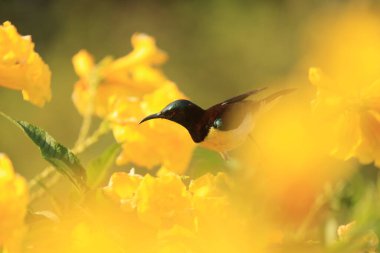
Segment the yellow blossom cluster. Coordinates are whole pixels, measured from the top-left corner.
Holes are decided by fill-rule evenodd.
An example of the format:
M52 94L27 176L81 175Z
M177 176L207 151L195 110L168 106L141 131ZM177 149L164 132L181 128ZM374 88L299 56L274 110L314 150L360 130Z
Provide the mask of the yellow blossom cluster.
M39 55L34 50L34 46L30 36L21 36L13 25L8 20L0 26L0 85L8 88L22 91L23 97L26 100L38 106L42 106L51 99L50 85L51 73L48 66L43 61Z
M307 86L298 73L290 78L291 85L297 84L298 88L294 93L282 98L258 118L252 134L254 141L248 141L242 153L248 167L243 179L251 187L250 191L259 193L266 201L277 207L272 209L276 214L278 222L296 226L304 221L317 205L322 205L319 201L326 188L350 177L356 166L351 158L357 158L362 163L374 162L379 168L380 160L380 81L380 19L374 14L356 7L336 14L332 17L325 17L309 28L313 33L315 42L309 45L309 51L302 63L308 67L317 66L309 69L309 74L305 73L312 85Z
M335 156L346 160L356 156L362 163L375 162L379 167L380 163L380 103L380 35L379 31L380 19L375 15L363 10L354 9L335 16L333 20L329 19L315 27L315 31L323 34L323 39L316 40L315 50L310 56L315 66L309 70L309 80L317 89L317 95L313 102L314 114L321 119L321 124L328 125L332 133L331 137L335 142L331 149L331 153Z
M103 188L102 194L79 208L75 206L57 221L52 222L45 219L33 229L33 237L29 237L26 245L27 253L57 252L62 253L91 252L98 253L107 251L118 252L164 253L185 252L194 253L217 252L264 252L263 248L267 238L266 229L261 223L256 223L257 227L252 225L251 218L239 211L239 205L235 205L232 195L235 187L232 178L223 173L215 175L207 174L195 180L189 180L165 169L161 169L157 176L146 175L142 176L134 173L117 172L112 175L108 185Z
M22 235L25 229L24 226L24 217L26 214L26 209L28 201L28 192L26 182L23 178L15 173L11 162L5 154L0 153L0 226L0 247L1 247L11 253L16 252L20 249Z
M113 174L108 186L104 188L105 193L118 204L125 214L123 219L137 219L142 229L150 230L150 238L141 239L150 241L154 247L152 252L236 252L249 252L261 243L249 243L250 230L247 218L237 212L238 208L233 203L231 197L234 187L233 180L223 172L216 175L207 174L195 180L190 180L188 187L184 182L183 178L162 168L156 177L149 175L142 176L137 174L120 172ZM144 247L140 247L140 252L144 252ZM227 231L234 231L233 235ZM261 235L256 238L261 238Z
M167 57L165 53L157 48L155 41L152 37L144 34L134 34L131 39L133 51L125 56L115 60L106 58L103 61L96 65L92 55L84 50L79 51L73 58L73 64L76 72L80 79L74 86L73 100L79 112L83 115L87 113L88 108L94 107L94 113L100 117L106 117L112 110L112 102L123 98L136 99L162 86L167 80L166 78L157 67L166 61Z
M73 57L74 68L79 78L74 87L73 100L76 107L85 120L96 116L109 123L116 141L124 148L117 159L118 164L132 163L139 167L160 168L156 174L136 174L135 170L113 173L107 186L88 190L75 200L71 199L63 204L55 199L55 193L46 187L57 214L49 211L31 212L28 221L28 231L25 236L25 219L28 197L26 181L14 172L11 162L4 154L0 154L0 251L11 252L37 253L126 252L158 253L255 252L261 253L278 252L343 252L334 248L352 244L354 249L346 252L378 252L379 208L371 199L378 200L378 179L363 183L369 199L356 209L351 207L365 198L352 197L349 186L345 181L354 169L354 165L346 160L357 157L361 163L373 162L380 167L380 20L369 13L356 10L335 16L311 30L322 33L322 40L317 40L308 58L316 67L310 68L308 78L312 85L301 86L258 113L253 131L240 151L233 154L234 160L225 162L228 173L205 174L195 179L183 175L190 161L195 145L184 128L175 123L163 120L155 120L139 125L140 120L159 111L170 102L186 97L159 69L168 56L158 48L153 38L144 34L133 34L132 39L132 51L119 59L105 58L97 64L92 55L83 49ZM8 21L0 27L0 86L22 90L24 98L41 106L50 99L50 71L34 51L30 37L22 37ZM339 226L343 219L355 220L355 215L366 208L368 213L360 214L372 218ZM100 168L110 161L95 161ZM101 177L108 173L105 165Z
M117 161L119 165L131 162L139 166L150 168L155 166L162 165L173 171L183 173L188 165L194 146L186 131L176 124L159 120L148 124L138 125L141 119L150 114L158 111L174 100L185 97L173 83L166 78L157 66L161 65L167 58L166 54L158 49L153 38L144 34L134 34L132 38L133 51L125 56L115 60L105 59L96 65L91 55L83 50L73 57L74 68L80 79L75 85L73 96L74 102L79 112L84 115L93 114L108 120L111 124L115 138L119 143L123 143L123 150Z
M314 204L316 199L322 192L327 182L334 182L343 178L350 174L350 164L333 159L329 154L329 149L333 141L329 138L328 130L313 119L310 104L312 97L309 91L300 87L293 93L282 98L273 106L260 115L252 132L252 141L247 141L240 153L239 160L245 164L247 168L239 179L247 187L246 191L259 194L261 199L270 206L274 206L270 210L277 219L278 224L285 223L295 225L301 223L309 213Z

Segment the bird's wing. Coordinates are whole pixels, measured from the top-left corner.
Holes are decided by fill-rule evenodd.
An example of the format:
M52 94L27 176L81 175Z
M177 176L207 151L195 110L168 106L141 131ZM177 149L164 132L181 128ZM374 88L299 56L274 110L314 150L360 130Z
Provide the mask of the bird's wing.
M263 102L265 104L269 103L278 98L282 96L290 93L295 91L297 89L293 88L288 88L290 89L284 89L274 93L261 100L261 102Z
M262 91L267 88L265 87L263 88L256 89L245 93L229 99L214 106L223 105L239 102L242 101L252 95Z
M232 130L238 127L247 115L258 103L254 101L246 100L245 99L267 88L261 88L259 89L255 89L217 104L207 109L205 118L208 122L208 127L214 126L215 127L222 131ZM216 127L215 124L216 121L218 124Z
M294 89L289 89L281 90L270 95L263 99L255 100L244 100L252 95L262 91L267 88L261 88L259 89L253 90L222 102L211 107L207 110L206 117L208 120L208 125L216 127L222 131L227 131L235 129L240 126L243 121L247 115L257 112L262 104L267 104L276 99L282 96L294 91ZM215 122L219 123L217 126L213 125Z
M231 103L221 107L221 110L220 110L217 118L220 118L222 125L218 127L219 130L226 131L232 130L238 128L247 116L251 114L258 108L259 104L257 102L249 100L242 100L242 101Z

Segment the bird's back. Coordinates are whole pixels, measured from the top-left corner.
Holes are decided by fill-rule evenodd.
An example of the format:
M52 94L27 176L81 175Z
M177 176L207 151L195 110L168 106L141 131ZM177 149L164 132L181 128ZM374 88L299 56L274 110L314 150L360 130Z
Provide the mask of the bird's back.
M227 103L225 102L219 104L211 107L207 110L204 116L204 121L203 125L208 128L208 132L201 144L201 146L224 153L236 148L242 144L246 139L248 135L252 130L254 123L254 114L257 110L259 106L259 102L250 100L244 100L247 98L241 96L241 100L235 100Z
M294 90L284 90L271 94L263 99L253 100L249 99L252 95L264 90L262 89L257 89L229 99L213 106L204 111L203 116L194 124L192 126L189 131L194 141L207 148L215 150L219 152L224 153L236 148L243 143L251 132L254 126L256 116L262 105L269 103L279 97Z

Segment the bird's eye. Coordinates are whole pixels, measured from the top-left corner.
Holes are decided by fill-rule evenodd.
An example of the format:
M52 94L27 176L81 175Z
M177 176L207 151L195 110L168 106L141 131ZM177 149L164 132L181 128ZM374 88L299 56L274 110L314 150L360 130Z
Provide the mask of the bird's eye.
M213 124L213 127L217 129L219 129L223 127L223 122L221 118L219 118L215 120Z
M165 111L164 114L166 118L172 118L174 116L174 112L172 111Z

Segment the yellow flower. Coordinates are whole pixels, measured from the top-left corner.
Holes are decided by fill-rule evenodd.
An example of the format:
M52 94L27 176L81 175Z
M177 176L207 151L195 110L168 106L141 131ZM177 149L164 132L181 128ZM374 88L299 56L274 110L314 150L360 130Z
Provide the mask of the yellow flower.
M0 153L0 229L0 246L14 253L20 246L20 238L23 232L24 226L24 217L25 217L28 200L28 194L26 181L21 177L14 173L13 167L11 162L6 155Z
M137 123L146 116L158 111L171 102L184 97L183 95L174 84L170 82L166 82L163 86L152 93L145 95L141 101L137 100L126 99L120 100L114 104L115 109L110 118L113 123L112 127L115 138L119 143L123 143L123 150L117 160L118 164L123 164L131 162L137 165L149 168L160 165L178 173L183 173L186 169L190 161L195 146L186 130L181 126L165 120L160 120L150 121L146 124L138 125Z
M238 202L234 202L232 195L236 188L233 180L226 173L219 173L215 175L206 174L190 182L189 191L192 195L192 203L196 219L196 229L200 247L206 252L263 252L256 248L262 241L262 235L266 229L262 227L260 229L260 235L256 233L255 229L256 224L251 227L247 226L249 219L246 215L239 207ZM259 242L252 243L250 238L256 238ZM234 231L233 235L230 231Z
M123 73L127 69L131 68L134 69L138 69L142 66L146 66L157 65L164 63L167 59L166 53L157 48L155 40L151 37L145 34L137 33L132 36L131 42L133 47L133 51L129 54L117 60L108 68L104 71L108 74L112 72L112 73L119 72Z
M143 232L144 237L138 237L139 241L131 242L140 245L140 252L146 252L141 249L141 244L153 246L154 250L148 252L160 252L164 253L175 252L236 252L264 252L259 250L262 244L262 234L265 229L261 226L247 226L250 221L248 216L238 211L239 207L234 205L230 196L231 190L235 185L226 174L220 173L215 176L208 174L190 182L189 189L183 182L181 177L169 171L165 168L161 168L155 177L148 174L144 176L136 187L136 181L125 173L117 173L112 176L114 190L119 189L119 195L131 197L137 204L122 217L117 223L130 224L130 226L120 226L132 231L134 236L139 230ZM252 238L257 238L258 242L252 243ZM133 220L137 217L137 221ZM125 237L130 238L131 235Z
M104 192L115 200L120 203L120 204L124 210L133 210L136 206L134 198L138 187L142 179L142 176L135 174L132 169L130 173L120 172L113 173L107 187L103 188Z
M115 60L105 59L96 66L92 56L83 49L73 57L73 62L74 68L80 79L75 85L74 89L73 98L74 103L81 114L85 114L90 112L88 108L94 106L94 113L100 117L105 117L109 111L109 107L116 98L122 98L126 97L131 98L140 98L147 93L161 86L166 79L157 66L165 62L167 57L165 53L158 49L153 38L144 34L133 34L132 41L133 51L125 56Z
M335 182L349 176L351 164L332 158L329 154L332 143L326 122L315 120L312 116L310 102L315 93L308 85L307 89L300 87L294 93L284 97L258 117L252 133L253 141L247 142L245 148L241 152L241 160L247 168L244 175L239 179L240 185L247 187L246 191L256 195L251 196L255 201L264 203L259 207L264 209L266 214L274 217L277 221L298 226L307 217L317 198L323 190L327 182Z
M95 65L93 58L88 52L82 50L73 57L74 68L80 79L75 85L73 96L74 103L81 114L86 115L92 113L107 119L111 122L113 133L117 142L123 144L123 151L117 159L119 166L130 162L149 169L161 165L182 174L186 169L191 158L194 145L186 130L180 126L164 120L156 120L143 125L138 125L139 121L147 115L157 112L174 100L184 98L183 94L179 91L175 84L166 79L157 66L165 62L167 58L166 54L158 49L153 38L144 34L133 34L132 39L133 51L123 57L116 60L105 59L100 64Z
M312 83L318 87L318 92L313 104L315 114L325 120L331 128L335 142L336 143L331 152L334 155L345 160L356 157L363 163L368 163L374 161L378 167L380 163L380 136L378 130L380 126L380 108L378 102L380 95L380 80L376 80L358 89L356 94L347 94L345 90L336 87L334 82L341 82L336 80L332 80L328 77L319 69L311 68L310 73L315 72L311 75L318 73L320 81L318 83L311 78ZM324 85L330 85L325 89Z
M74 55L72 61L76 74L81 78L88 79L89 76L91 72L95 66L95 63L93 57L90 53L85 50L81 50L76 54Z
M174 225L178 225L190 228L193 226L193 218L191 206L190 195L187 190L186 187L179 176L170 172L165 173L160 173L160 177L153 177L148 174L144 176L137 191L136 195L137 213L142 221L151 226L164 229L172 227Z
M227 175L223 173L219 173L215 176L208 173L190 183L189 190L192 194L192 198L193 206L200 223L209 223L212 221L220 222L220 220L231 218L231 202L229 198L229 192L232 186L232 181ZM211 212L214 215L210 215Z
M39 55L34 50L34 46L30 36L21 36L13 25L7 20L0 28L0 85L12 89L21 90L24 99L38 106L42 106L51 99L50 80L51 82L51 73L48 66L43 61Z
M317 95L313 104L316 116L321 118L323 124L328 126L331 130L335 144L332 148L331 154L346 160L356 156L363 164L375 161L378 166L380 165L380 109L379 105L380 91L380 71L378 67L380 63L380 36L379 32L380 20L368 12L355 10L334 16L334 20L329 20L319 28L315 29L317 33L323 34L323 39L316 41L316 45L312 55L312 60L320 68L310 68L309 73L309 81L317 87Z

